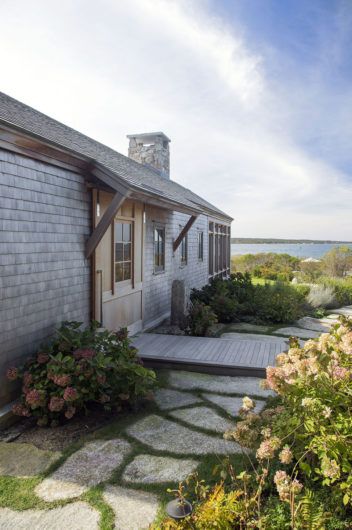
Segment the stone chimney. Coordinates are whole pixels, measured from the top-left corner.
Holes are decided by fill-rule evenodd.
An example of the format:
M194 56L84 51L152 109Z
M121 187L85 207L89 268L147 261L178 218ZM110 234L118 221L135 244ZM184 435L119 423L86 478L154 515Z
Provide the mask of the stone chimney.
M160 175L168 179L170 178L170 165L169 144L171 140L162 132L153 132L155 133L150 133L127 135L129 142L128 156L138 162L147 166L150 166L158 171Z

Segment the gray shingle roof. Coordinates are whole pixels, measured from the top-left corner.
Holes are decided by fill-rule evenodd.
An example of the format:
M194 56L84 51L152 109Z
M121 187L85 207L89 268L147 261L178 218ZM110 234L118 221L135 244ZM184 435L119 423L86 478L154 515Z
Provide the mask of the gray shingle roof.
M226 218L230 220L229 216L190 190L171 180L164 178L151 168L138 163L106 146L71 128L20 102L1 92L0 93L0 123L15 127L55 145L65 148L72 152L95 161L103 166L122 179L132 188L146 193L150 192L159 194L163 197L181 205L191 208L195 206L203 212Z

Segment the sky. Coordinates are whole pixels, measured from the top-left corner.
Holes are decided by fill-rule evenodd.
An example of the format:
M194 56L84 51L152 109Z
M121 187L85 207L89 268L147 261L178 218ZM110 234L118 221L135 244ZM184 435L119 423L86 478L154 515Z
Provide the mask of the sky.
M171 140L171 178L201 195L233 217L232 235L236 237L271 237L352 240L352 0L98 0L0 0L0 90L125 154L128 147L127 134L162 130Z

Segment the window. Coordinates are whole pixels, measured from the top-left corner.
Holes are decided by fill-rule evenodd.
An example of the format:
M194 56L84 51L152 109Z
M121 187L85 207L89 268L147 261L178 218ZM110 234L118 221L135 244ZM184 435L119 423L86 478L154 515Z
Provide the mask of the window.
M202 231L198 231L198 259L199 261L203 261L203 248L204 236Z
M165 270L165 229L161 227L155 227L154 230L154 272L160 272Z
M209 276L214 277L218 276L225 277L230 274L230 227L226 225L216 224L213 222L209 222L209 243L208 247L209 257Z
M186 236L182 239L182 241L180 245L180 253L181 265L183 266L187 264L187 253L188 239L188 235L184 235Z
M132 277L132 239L133 233L132 226L132 222L124 221L115 221L115 260L114 264L115 270L115 282L120 282L126 280L130 280Z

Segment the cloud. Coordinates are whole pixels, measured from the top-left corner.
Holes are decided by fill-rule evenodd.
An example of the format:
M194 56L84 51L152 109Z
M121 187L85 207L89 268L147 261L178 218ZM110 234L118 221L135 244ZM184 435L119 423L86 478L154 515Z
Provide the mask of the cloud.
M2 90L124 153L127 149L126 133L162 130L172 138L172 177L230 213L235 219L233 233L241 236L350 238L349 222L352 187L345 172L330 160L331 140L322 153L309 149L309 139L325 132L326 124L317 111L319 101L326 101L332 95L320 90L319 83L308 85L284 78L272 79L267 57L251 50L238 24L232 25L215 14L216 3L199 0L130 0L126 2L107 0L100 2L62 0L59 5L36 0L29 5L25 0L13 0L2 5L0 13L3 22L1 36ZM341 130L342 122L331 119L331 131L348 144ZM306 112L312 122L306 128L304 122ZM292 96L290 80L295 90Z

